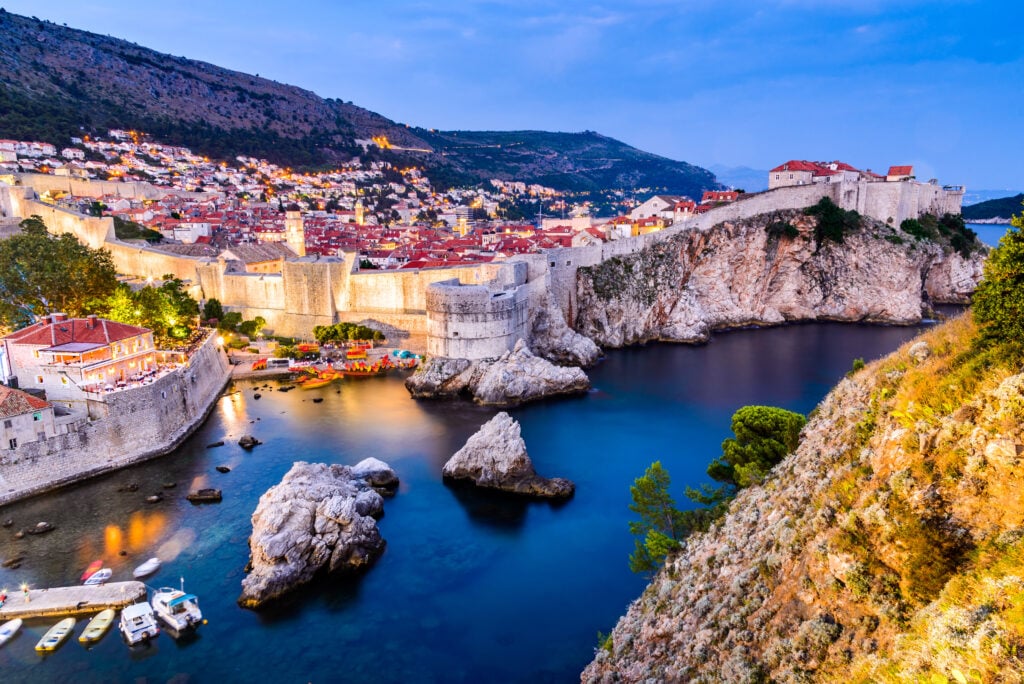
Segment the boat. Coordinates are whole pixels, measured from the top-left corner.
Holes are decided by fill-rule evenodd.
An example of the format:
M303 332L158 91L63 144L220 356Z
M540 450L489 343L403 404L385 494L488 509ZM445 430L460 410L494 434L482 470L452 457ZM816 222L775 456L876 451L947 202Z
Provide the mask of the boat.
M80 581L84 582L88 579L103 567L103 560L97 560L89 564L89 565L83 573Z
M35 646L35 650L39 652L48 652L56 650L72 632L76 623L74 618L69 617L62 620L51 627L43 636Z
M20 629L23 623L22 619L18 618L9 621L0 626L0 646L2 646L14 636Z
M329 384L336 379L333 377L319 377L308 380L299 386L303 389L313 389L323 387Z
M114 620L116 613L114 609L105 609L93 617L87 625L84 631L79 637L79 642L87 644L97 642L102 638L110 627Z
M94 586L103 584L111 578L112 574L112 570L109 568L102 568L94 573L84 581L83 585L90 586Z
M160 632L153 610L149 603L143 602L127 606L122 610L119 625L119 629L129 645L134 645L158 636Z
M161 562L158 557L153 557L134 569L133 573L133 577L137 579L145 577L158 571L161 566Z
M165 587L156 591L151 602L154 611L159 619L166 623L173 633L180 633L198 625L202 620L202 614L198 605L198 597L193 594L186 593L182 590Z

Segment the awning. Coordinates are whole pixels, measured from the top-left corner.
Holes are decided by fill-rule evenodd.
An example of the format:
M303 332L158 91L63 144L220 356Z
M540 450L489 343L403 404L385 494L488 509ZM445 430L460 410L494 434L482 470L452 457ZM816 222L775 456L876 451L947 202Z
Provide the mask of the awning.
M198 597L196 595L188 594L183 595L175 598L168 602L168 607L174 607L188 601L198 601Z

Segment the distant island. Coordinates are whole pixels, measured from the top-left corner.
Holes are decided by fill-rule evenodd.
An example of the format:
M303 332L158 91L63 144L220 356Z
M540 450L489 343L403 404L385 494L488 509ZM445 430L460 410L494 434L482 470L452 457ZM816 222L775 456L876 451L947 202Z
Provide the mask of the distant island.
M532 131L441 131L408 126L340 99L323 98L307 90L182 57L163 54L130 42L0 10L0 137L65 145L69 137L102 132L111 128L144 130L165 143L186 146L213 159L232 160L239 154L265 159L281 166L308 169L337 167L357 156L366 161L390 161L397 167L421 167L436 187L470 186L494 179L539 184L562 191L594 191L615 188L638 193L657 192L700 197L704 190L721 188L714 175L704 168L652 154L591 131L571 133Z
M969 222L1004 223L1009 224L1011 217L1020 213L1024 202L1024 192L1013 196L995 199L963 207L962 214L965 220Z

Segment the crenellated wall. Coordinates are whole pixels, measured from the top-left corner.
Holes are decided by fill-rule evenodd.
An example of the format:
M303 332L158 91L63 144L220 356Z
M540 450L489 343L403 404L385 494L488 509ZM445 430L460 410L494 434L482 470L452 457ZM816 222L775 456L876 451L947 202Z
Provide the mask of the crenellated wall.
M527 290L521 286L503 290L492 289L483 285L461 284L457 278L429 284L426 295L427 341L427 353L436 356L475 360L497 357L513 349L517 341L527 337L529 314L529 300Z

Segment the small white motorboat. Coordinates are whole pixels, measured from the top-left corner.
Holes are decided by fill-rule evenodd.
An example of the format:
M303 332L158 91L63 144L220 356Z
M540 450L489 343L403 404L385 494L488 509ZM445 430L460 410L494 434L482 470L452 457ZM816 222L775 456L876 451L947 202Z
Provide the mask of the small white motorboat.
M139 579L150 575L158 571L161 566L161 561L156 556L148 560L133 570L133 577Z
M18 618L9 621L0 626L0 646L2 646L14 636L20 629L23 623L22 619Z
M143 602L127 606L122 610L119 625L120 631L129 645L134 645L158 636L160 632L153 610L149 603Z
M90 576L82 583L87 586L92 586L104 584L106 582L112 577L112 570L109 568L103 568Z
M193 594L188 594L181 590L164 587L156 591L151 602L153 609L157 616L169 626L173 633L181 633L200 624L202 620L202 614L198 605L198 598Z
M60 621L49 629L35 646L35 650L41 652L47 652L56 650L67 638L72 632L76 623L76 619L68 617Z
M99 641L105 634L113 622L116 614L115 609L105 609L91 619L79 639L79 643L90 644Z

